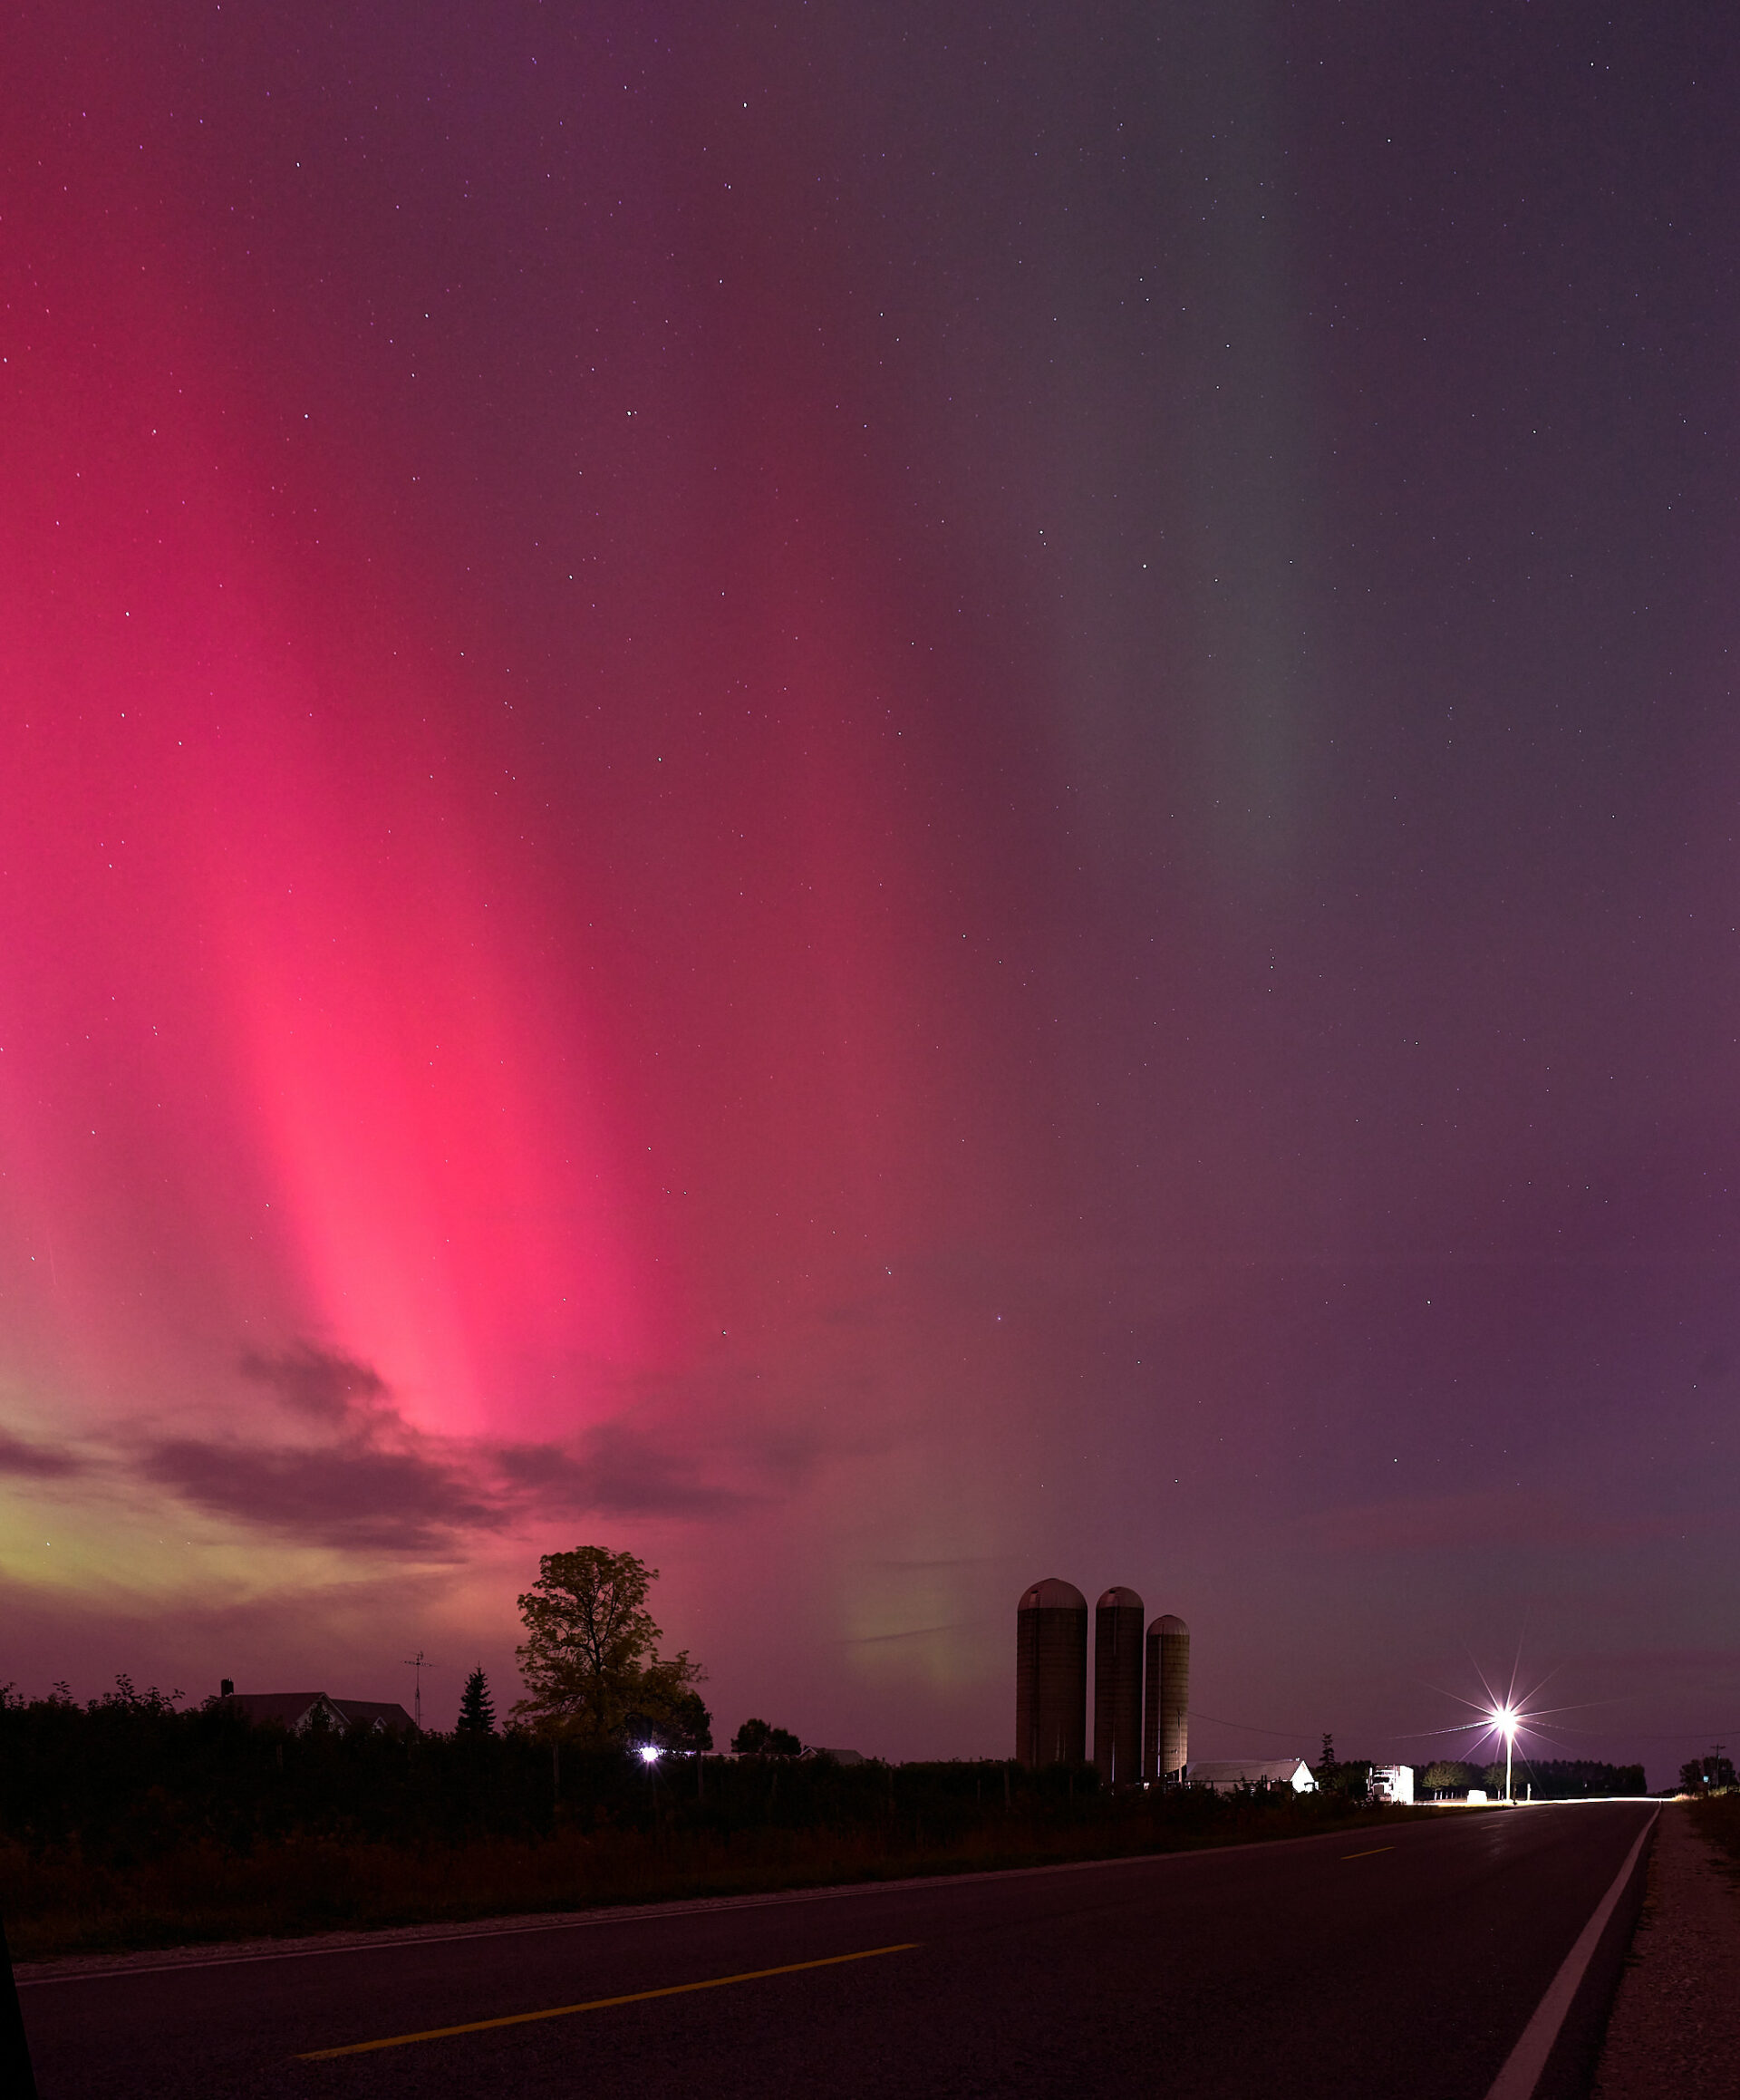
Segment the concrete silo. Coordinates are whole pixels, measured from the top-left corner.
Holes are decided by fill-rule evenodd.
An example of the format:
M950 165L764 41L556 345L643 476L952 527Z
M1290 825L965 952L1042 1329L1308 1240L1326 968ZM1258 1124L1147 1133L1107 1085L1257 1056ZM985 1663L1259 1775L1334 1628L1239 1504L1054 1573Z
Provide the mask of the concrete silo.
M1154 1620L1146 1634L1146 1677L1144 1728L1144 1774L1152 1783L1178 1784L1188 1759L1189 1631L1184 1621L1168 1613Z
M1069 1582L1053 1578L1034 1584L1021 1594L1017 1615L1017 1761L1031 1768L1059 1762L1079 1763L1085 1760L1088 1629L1088 1607L1083 1594Z
M1095 1615L1094 1703L1094 1760L1103 1785L1135 1785L1141 1776L1143 1600L1131 1589L1119 1586L1109 1589L1097 1600Z

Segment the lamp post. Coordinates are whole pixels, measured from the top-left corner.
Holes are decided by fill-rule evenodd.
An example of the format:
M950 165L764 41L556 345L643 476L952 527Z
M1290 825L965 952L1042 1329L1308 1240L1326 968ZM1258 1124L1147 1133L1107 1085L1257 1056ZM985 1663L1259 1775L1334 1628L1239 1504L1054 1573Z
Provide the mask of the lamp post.
M1506 1774L1505 1800L1507 1805L1513 1805L1513 1743L1518 1717L1514 1709L1508 1705L1498 1708L1494 1716L1494 1724L1503 1734L1506 1746Z

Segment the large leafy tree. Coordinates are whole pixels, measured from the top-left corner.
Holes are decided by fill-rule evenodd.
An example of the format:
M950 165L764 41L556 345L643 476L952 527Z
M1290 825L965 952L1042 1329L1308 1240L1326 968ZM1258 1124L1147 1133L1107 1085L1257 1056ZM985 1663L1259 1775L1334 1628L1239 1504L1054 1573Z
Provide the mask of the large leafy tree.
M706 1731L708 1716L691 1688L703 1674L684 1650L667 1659L657 1652L662 1631L645 1607L646 1596L658 1573L632 1554L589 1546L542 1557L537 1582L517 1600L527 1638L516 1652L528 1692L512 1709L543 1737L599 1747L622 1744L643 1729L684 1747Z

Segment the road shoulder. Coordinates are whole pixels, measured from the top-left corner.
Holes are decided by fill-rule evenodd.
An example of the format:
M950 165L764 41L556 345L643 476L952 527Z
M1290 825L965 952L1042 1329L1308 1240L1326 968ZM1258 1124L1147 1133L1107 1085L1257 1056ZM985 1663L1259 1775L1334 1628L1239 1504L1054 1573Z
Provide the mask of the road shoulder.
M1734 2100L1740 2092L1740 1886L1713 1847L1696 1831L1686 1804L1668 1804L1658 1817L1642 1914L1613 2005L1593 2090L1595 2100Z

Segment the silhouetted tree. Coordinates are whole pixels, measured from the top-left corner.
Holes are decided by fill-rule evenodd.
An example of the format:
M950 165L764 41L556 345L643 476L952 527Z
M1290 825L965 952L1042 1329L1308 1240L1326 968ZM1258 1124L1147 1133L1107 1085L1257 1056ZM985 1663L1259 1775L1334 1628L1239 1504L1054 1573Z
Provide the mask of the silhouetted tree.
M517 1601L528 1638L516 1651L528 1691L513 1708L540 1736L601 1747L624 1743L631 1716L644 1717L660 1731L678 1719L690 1687L703 1675L683 1650L667 1659L656 1652L662 1632L643 1605L657 1573L631 1553L589 1546L542 1557L537 1582Z
M744 1722L731 1740L731 1749L739 1755L796 1756L801 1754L802 1746L798 1737L786 1729L771 1727L763 1719L752 1718Z
M690 1689L679 1694L672 1701L668 1713L659 1724L659 1734L665 1747L674 1750L699 1753L713 1748L710 1713L699 1693Z
M485 1672L479 1663L468 1677L462 1691L456 1729L459 1734L469 1736L493 1736L495 1732L495 1711Z

